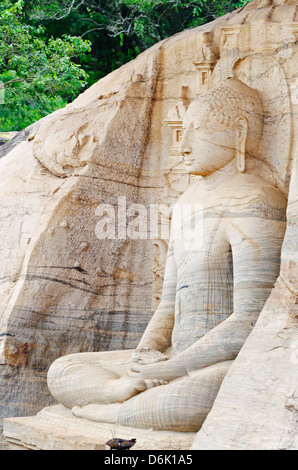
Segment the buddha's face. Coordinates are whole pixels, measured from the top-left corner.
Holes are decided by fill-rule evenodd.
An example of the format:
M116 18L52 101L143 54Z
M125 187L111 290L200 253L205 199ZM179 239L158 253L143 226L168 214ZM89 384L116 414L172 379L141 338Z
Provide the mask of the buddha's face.
M204 176L206 176L223 167L231 161L235 157L236 149L236 130L222 124L217 117L209 113L208 105L200 106L197 102L190 105L186 114L184 122L184 132L180 147L180 151L184 156L189 173Z

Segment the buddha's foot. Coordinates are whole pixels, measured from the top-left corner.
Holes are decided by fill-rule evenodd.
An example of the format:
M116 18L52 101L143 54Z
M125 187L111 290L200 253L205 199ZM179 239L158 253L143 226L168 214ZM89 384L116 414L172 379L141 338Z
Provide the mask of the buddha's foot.
M93 421L109 423L116 424L118 420L119 410L120 412L121 403L117 403L113 404L105 405L95 404L87 405L82 407L76 406L72 408L72 413L77 417Z
M121 377L123 378L109 380L105 385L108 387L112 387L111 394L110 404L91 404L80 407L79 405L72 408L72 413L77 417L95 421L110 423L117 423L118 419L118 416L122 403L132 397L141 392L154 387L166 384L167 382L161 380L137 379L130 377ZM118 402L114 403L116 395L118 399ZM105 393L108 393L107 388L105 388ZM123 399L126 395L127 399Z
M122 403L128 400L134 396L148 389L156 386L163 385L167 383L163 380L156 379L156 380L140 378L139 374L132 376L126 376L114 378L111 378L103 382L98 390L98 399L94 402L97 404L105 404Z

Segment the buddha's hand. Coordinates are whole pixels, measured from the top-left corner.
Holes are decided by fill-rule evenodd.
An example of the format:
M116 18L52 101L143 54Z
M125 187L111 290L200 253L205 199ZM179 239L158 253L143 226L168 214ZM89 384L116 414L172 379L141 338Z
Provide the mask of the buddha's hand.
M185 367L183 357L172 357L165 361L162 361L158 363L152 363L144 364L138 363L132 364L129 375L135 376L139 375L142 379L153 379L165 381L170 381L188 375L188 373Z
M154 349L145 348L141 348L135 350L132 356L132 362L140 364L152 364L157 362L164 361L168 359L168 356Z
M145 364L146 365L136 364L132 365L130 370L129 375L134 376L138 376L143 379L151 379L159 381L163 383L167 383L167 382L175 379L185 375L185 371L179 367L175 367L168 366L171 364L171 360L167 360L169 361L162 362L158 364L157 363Z

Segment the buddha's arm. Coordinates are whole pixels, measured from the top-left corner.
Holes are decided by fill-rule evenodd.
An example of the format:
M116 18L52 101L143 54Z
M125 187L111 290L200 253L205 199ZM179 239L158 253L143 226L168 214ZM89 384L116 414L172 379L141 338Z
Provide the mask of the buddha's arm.
M186 375L193 371L221 362L235 359L258 318L258 314L241 315L233 313L230 317L212 330L186 350L178 354L164 363L161 363L157 366L153 364L142 366L137 369L145 379L151 379L172 380Z
M170 242L167 256L161 302L149 323L138 346L136 351L133 356L133 360L136 361L140 360L141 355L140 353L153 350L163 352L170 346L172 331L174 324L175 303L176 289L176 283L177 275L172 243Z
M161 378L165 380L171 380L186 375L192 371L224 361L235 359L255 324L266 300L269 296L279 272L280 256L280 251L284 233L285 223L276 221L250 218L234 225L230 242L232 247L234 278L234 313L186 350L180 353L165 363L161 363L155 368L149 365L140 370L144 378Z

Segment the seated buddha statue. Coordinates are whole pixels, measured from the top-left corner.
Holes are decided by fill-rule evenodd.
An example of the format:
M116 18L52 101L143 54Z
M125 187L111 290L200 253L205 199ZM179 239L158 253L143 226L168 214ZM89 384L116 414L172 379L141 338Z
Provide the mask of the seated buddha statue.
M185 117L181 151L190 174L202 176L178 200L173 211L171 233L166 263L161 301L150 321L135 351L114 351L71 354L58 359L51 366L48 375L49 389L58 402L71 409L75 416L95 421L119 424L137 428L193 432L198 431L212 407L222 382L255 324L279 274L280 252L285 230L286 199L278 188L255 174L254 167L263 130L263 106L258 92L237 79L229 78L201 95L189 107ZM190 239L185 234L194 219L196 232L202 236ZM185 206L192 208L186 221L180 216Z

